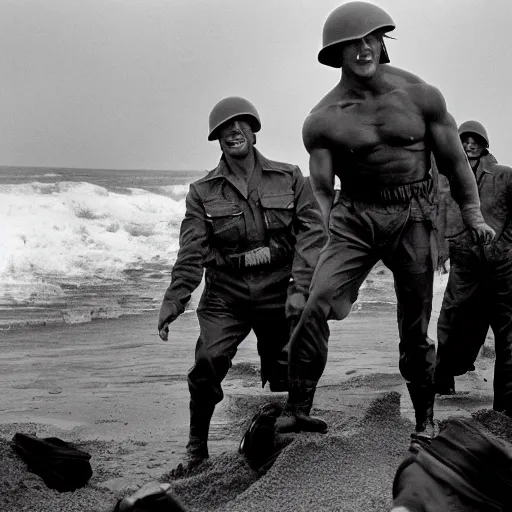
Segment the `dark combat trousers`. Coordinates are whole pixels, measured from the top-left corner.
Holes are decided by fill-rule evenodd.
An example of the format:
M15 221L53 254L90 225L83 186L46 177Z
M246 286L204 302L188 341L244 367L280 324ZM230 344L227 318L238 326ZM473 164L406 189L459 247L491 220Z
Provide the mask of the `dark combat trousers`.
M304 388L314 389L324 370L327 360L329 329L327 321L331 319L342 320L347 316L358 296L359 288L374 265L381 259L393 273L398 306L397 310L399 334L400 372L408 383L413 402L424 402L427 395L431 407L433 400L433 376L435 360L435 344L426 335L431 313L433 286L433 261L435 254L435 235L432 219L432 204L425 199L414 198L404 204L380 205L359 202L342 196L331 211L328 243L321 253L313 276L308 302L290 341L289 380L290 390Z
M499 247L501 242L482 247L470 243L464 237L450 245L450 273L437 326L438 342L438 349L436 371L436 380L442 381L443 377L460 375L473 368L473 364L485 340L489 327L493 330L495 338L494 409L512 414L512 247Z
M257 339L257 348L261 363L261 371L262 385L268 380L272 390L283 391L287 390L288 346L290 332L289 323L285 316L285 304L291 272L289 267L278 270L253 270L242 273L226 272L216 269L207 269L204 290L197 311L200 328L200 335L196 346L195 363L188 375L188 382L192 404L197 407L213 407L223 399L222 382L231 366L239 345L253 329Z

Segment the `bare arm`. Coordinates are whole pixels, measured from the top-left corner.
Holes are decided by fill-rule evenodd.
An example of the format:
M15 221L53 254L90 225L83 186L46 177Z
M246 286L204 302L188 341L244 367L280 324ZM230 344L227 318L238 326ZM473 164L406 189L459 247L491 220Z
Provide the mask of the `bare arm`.
M440 172L449 178L451 194L459 205L464 222L474 233L476 238L485 243L491 242L495 232L485 223L480 210L480 203L476 181L460 141L455 121L446 108L445 101L439 90L424 83L421 87L421 103L428 131L432 144L432 150Z
M314 149L310 155L310 179L313 192L318 202L321 212L325 228L328 230L330 213L335 194L334 190L335 176L332 166L332 159L330 151L326 149Z
M460 142L455 121L448 111L443 97L439 91L433 87L425 85L425 105L424 109L428 132L432 141L432 150L441 173L448 177L450 184L451 194L461 208L466 205L479 206L480 202L475 178Z
M330 213L335 194L334 188L335 180L335 175L332 162L332 156L330 151L322 139L321 116L310 113L304 124L303 131L303 138L304 144L310 155L309 168L310 166L310 181L313 192L318 202L325 227L328 233Z

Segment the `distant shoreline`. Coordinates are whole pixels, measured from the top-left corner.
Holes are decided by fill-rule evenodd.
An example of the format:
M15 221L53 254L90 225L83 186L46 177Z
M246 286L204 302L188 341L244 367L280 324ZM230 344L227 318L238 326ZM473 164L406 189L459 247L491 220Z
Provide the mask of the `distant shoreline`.
M31 165L22 166L0 165L0 175L3 171L10 170L30 170L53 171L93 171L131 172L148 172L152 173L167 172L194 173L202 173L207 171L197 170L175 169L141 169L135 168L131 169L121 168L108 168L70 167L40 166L29 166Z
M66 311L59 305L44 307L26 307L22 306L0 307L0 337L2 332L11 331L30 330L41 327L45 328L78 325L102 321L116 321L124 318L140 316L145 317L152 316L156 320L160 304L155 303L151 306L128 309L101 307L93 309L85 307L77 308L72 311ZM354 304L351 314L377 315L388 311L392 316L396 310L396 303L376 300L377 301L359 301ZM183 314L195 314L195 309L189 308Z

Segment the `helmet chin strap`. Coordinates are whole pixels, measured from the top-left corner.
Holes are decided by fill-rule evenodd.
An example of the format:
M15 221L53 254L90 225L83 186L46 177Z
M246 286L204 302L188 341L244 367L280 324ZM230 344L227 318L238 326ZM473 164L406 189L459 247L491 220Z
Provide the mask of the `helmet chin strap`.
M389 63L390 61L386 46L382 37L381 39L381 56L380 61L385 63ZM384 56L384 60L383 58Z

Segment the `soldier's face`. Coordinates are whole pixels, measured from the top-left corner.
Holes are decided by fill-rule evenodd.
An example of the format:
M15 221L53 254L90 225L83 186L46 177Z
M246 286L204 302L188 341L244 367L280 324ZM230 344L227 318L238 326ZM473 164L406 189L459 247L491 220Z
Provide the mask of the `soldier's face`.
M372 33L361 39L351 41L343 45L342 50L342 67L344 71L348 70L360 78L369 78L373 77L377 70L380 59L380 55L382 50L381 37L380 33Z
M252 149L255 139L254 134L249 124L245 121L235 118L234 120L226 122L219 130L219 141L222 151L227 155L236 158L242 158L248 155Z
M474 136L464 134L461 138L462 145L469 159L476 159L481 157L484 151L485 147L484 143L477 137L472 137Z

